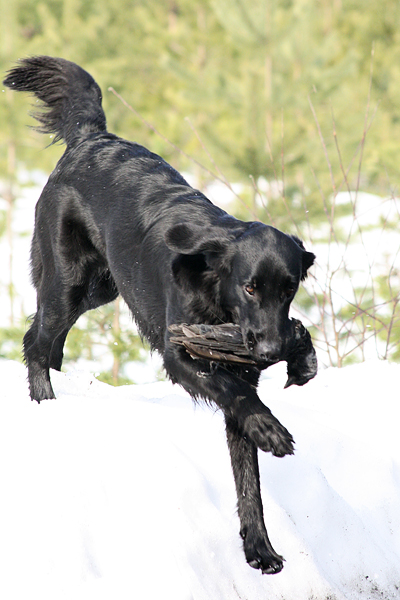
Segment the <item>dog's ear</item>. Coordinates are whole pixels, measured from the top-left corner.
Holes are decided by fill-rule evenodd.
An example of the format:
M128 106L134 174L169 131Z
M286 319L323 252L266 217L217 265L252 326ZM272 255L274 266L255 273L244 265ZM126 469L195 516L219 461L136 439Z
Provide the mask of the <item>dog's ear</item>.
M301 280L304 280L307 276L307 272L309 268L313 265L316 257L313 253L306 251L303 252L302 267L302 271Z
M291 237L299 247L303 250L302 261L302 269L301 280L304 280L307 276L307 272L309 268L313 265L316 257L313 253L306 251L303 242L297 237L292 235Z
M208 228L190 224L182 223L173 226L165 233L165 241L168 248L177 253L187 255L204 255L206 263L209 267L217 271L225 270L229 270L233 251L232 240L223 228Z
M214 236L210 236L210 230L193 224L189 225L185 223L180 223L169 228L165 235L165 242L170 249L178 253L185 254L198 254L204 252L205 248L216 251L221 250L219 240Z

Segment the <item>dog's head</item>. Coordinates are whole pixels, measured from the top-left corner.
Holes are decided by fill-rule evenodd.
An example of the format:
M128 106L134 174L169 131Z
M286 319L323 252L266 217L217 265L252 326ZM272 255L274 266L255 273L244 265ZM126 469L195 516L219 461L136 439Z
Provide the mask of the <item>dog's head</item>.
M218 303L219 312L241 327L244 343L256 360L272 364L282 359L293 332L292 324L289 318L289 308L301 282L307 275L307 271L314 261L315 255L306 251L301 241L296 237L287 235L272 227L256 222L228 228L220 227L205 228L186 224L178 224L168 230L165 240L168 247L178 254L173 263L173 270L176 281L185 288L187 293L193 293L199 297L203 294L207 296L203 300L212 304ZM206 286L205 279L214 281L214 287ZM213 297L208 296L213 289Z

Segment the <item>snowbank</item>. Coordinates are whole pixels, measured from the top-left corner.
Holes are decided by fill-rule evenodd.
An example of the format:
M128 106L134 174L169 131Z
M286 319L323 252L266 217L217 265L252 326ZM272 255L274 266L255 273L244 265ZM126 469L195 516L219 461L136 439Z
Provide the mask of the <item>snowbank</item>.
M398 383L400 379L400 366L376 361L341 369L327 369L302 388L282 389L285 379L284 364L268 371L260 387L261 396L296 439L296 455L282 459L259 453L266 523L273 545L286 559L284 570L276 576L263 575L247 566L241 549L235 494L221 415L204 406L195 406L179 387L164 383L112 388L95 380L88 372L51 373L58 400L38 404L29 401L23 365L0 360L1 389L0 394L0 598L7 600L35 599L48 600L234 600L392 600L400 598L400 472Z

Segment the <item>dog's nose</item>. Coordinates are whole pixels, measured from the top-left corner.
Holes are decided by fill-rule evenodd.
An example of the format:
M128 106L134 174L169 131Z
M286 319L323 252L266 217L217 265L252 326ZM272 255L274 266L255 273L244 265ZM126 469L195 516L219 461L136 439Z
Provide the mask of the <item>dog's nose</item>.
M258 344L256 350L261 360L272 363L276 363L280 361L281 350L280 346L271 342L263 341Z
M281 344L267 339L267 335L263 332L257 332L249 331L247 334L247 345L249 349L259 360L273 364L281 360L282 352Z

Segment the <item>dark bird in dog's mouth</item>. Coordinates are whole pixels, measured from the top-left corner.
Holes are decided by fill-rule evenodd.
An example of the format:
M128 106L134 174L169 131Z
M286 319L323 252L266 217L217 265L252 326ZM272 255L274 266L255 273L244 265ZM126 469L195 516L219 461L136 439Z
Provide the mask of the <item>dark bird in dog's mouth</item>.
M201 324L192 325L184 324L178 325L174 324L167 327L173 335L172 342L183 346L193 359L205 359L215 363L222 363L245 364L257 366L261 370L268 368L269 364L261 360L257 361L252 357L244 343L240 326L233 324L209 325ZM285 389L292 385L304 385L318 373L316 353L312 343L310 334L299 320L291 319L293 332L288 345L286 354L280 359L287 362L287 370L288 378L285 385Z

